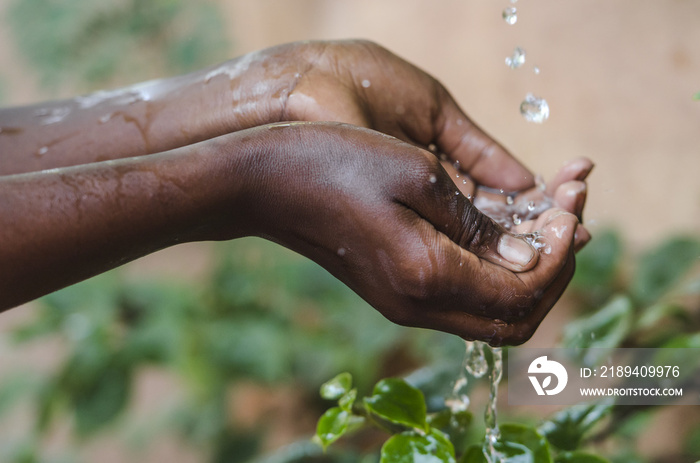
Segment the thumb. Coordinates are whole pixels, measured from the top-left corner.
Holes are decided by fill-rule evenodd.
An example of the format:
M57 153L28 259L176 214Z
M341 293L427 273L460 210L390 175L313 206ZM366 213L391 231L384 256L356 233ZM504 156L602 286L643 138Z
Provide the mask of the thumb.
M521 272L529 270L535 266L538 260L539 254L522 236L512 234L483 213L469 201L465 199L458 206L461 213L455 215L456 222L452 234L448 233L449 237L463 248L481 258L515 272Z
M431 173L432 180L430 184L431 193L422 197L422 201L413 202L412 206L418 214L432 224L438 231L443 233L462 248L478 257L515 272L527 271L534 267L538 260L539 254L523 237L512 234L481 211L459 191L442 167Z

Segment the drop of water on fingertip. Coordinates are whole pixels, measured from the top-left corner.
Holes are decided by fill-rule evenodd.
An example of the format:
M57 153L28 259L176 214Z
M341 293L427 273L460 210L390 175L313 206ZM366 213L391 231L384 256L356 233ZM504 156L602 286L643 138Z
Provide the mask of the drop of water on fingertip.
M506 198L506 204L509 205L513 205L514 201L514 200L513 196L508 195Z
M363 80L362 80L361 84L363 88L369 88L371 86L371 82L369 80L365 79Z
M430 174L429 178L429 182L434 184L435 183L437 182L437 178L436 175L432 174Z

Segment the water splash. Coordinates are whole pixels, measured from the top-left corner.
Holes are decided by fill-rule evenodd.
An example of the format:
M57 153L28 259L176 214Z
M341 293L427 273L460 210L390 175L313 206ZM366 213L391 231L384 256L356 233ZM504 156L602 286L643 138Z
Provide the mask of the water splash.
M498 389L502 376L503 369L502 350L500 347L490 347L492 358L492 365L489 377L490 390L489 399L484 415L485 429L486 427L483 449L487 462L492 463L500 463L502 460L502 455L495 449L495 445L500 437L500 432L497 421L497 399Z
M506 23L510 25L514 25L517 21L518 19L517 12L517 8L513 7L508 7L503 10L502 15L503 18Z
M506 65L512 69L517 69L525 63L526 59L526 54L525 50L520 47L516 47L513 52L511 56L505 58Z
M541 124L548 119L550 111L547 101L532 94L528 93L520 106L520 112L527 121Z

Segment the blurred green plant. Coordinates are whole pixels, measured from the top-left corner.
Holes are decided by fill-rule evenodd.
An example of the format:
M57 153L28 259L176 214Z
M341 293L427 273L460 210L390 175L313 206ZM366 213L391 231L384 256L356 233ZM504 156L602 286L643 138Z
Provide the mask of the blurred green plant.
M105 430L148 429L138 434L146 447L159 433L175 433L214 462L311 463L453 461L465 463L482 461L483 428L470 412L454 414L444 406L462 360L464 343L454 336L422 330L409 330L389 323L319 266L274 244L256 238L213 244L214 266L202 284L129 279L117 270L42 298L36 318L12 331L12 340L19 344L58 338L67 352L54 371L43 374L19 371L0 380L0 415L7 416L20 402L35 406L34 424L20 441L0 438L0 460L15 463L52 461L42 445L57 423L70 423L77 443L93 439ZM698 314L700 241L689 237L672 237L624 265L628 258L619 236L612 232L603 233L578 255L580 264L569 295L581 315L563 330L562 345L607 347L700 347ZM601 448L613 463L644 461L635 450L636 437L663 407L616 407L609 404L586 404L566 409L542 422L527 416L501 426L501 438L496 447L511 457L510 461L601 463ZM304 440L266 456L259 455L266 431L263 425L252 429L239 426L231 416L230 388L242 381L263 385L293 385L298 391L296 412L320 418L315 436L319 446ZM141 422L129 405L140 373L145 367L158 368L177 379L182 392L177 402ZM348 371L323 385L320 395L337 403L323 414L324 404L314 398L319 385L339 371ZM697 446L689 444L674 458L700 458ZM389 368L397 374L414 370L406 379L390 378L376 382ZM426 451L438 460L415 460ZM700 369L698 359L688 359L687 365ZM688 437L700 432L690 428Z
M700 293L700 240L692 237L672 237L635 258L632 276L624 275L623 268L624 250L619 235L611 230L600 234L577 257L577 271L571 286L580 316L565 326L561 342L564 347L595 347L601 350L620 347L700 347L698 300ZM379 426L393 435L382 445L380 463L435 462L486 463L483 438L474 433L465 436L464 429L473 420L453 415L443 402L429 413L421 390L399 379L382 380L375 387L374 394L360 402L355 400L356 392L351 386L349 375L344 374L328 382L320 392L323 398L338 400L338 406L331 408L319 420L315 438L324 449L341 437L367 425ZM501 434L495 447L502 455L501 463L533 462L538 463L601 463L607 460L591 452L586 447L616 449L609 456L615 463L645 461L637 454L633 443L640 431L662 407L615 407L611 401L572 406L535 426L530 423L507 423L500 426ZM700 358L680 359L689 380L700 372ZM697 446L687 445L684 454L669 457L669 462L699 458ZM431 396L430 380L415 384ZM457 436L454 425L458 422L463 423ZM690 436L700 433L700 428L688 431ZM433 378L444 381L444 377L436 373ZM335 393L327 394L328 387Z
M139 371L146 366L158 367L175 374L186 392L175 409L164 410L147 428L163 422L165 432L175 432L210 455L213 462L248 461L257 451L265 430L239 430L231 420L228 394L232 385L244 379L261 385L292 384L307 396L309 410L318 410L313 392L324 379L341 369L353 372L360 387L369 387L389 362L409 365L427 358L410 344L407 331L387 321L352 292L316 264L274 244L258 239L246 239L216 244L216 262L207 282L200 286L179 282L129 281L116 270L42 298L36 319L13 330L12 339L17 345L48 338L60 339L67 349L66 357L53 373L40 376L19 372L0 381L0 413L7 412L23 397L36 408L30 440L39 442L48 435L56 422L73 422L73 434L80 439L90 439L111 425L113 429L130 425L128 407ZM0 461L40 461L41 445L34 445L34 460L14 459L0 454Z
M37 72L43 86L56 92L67 80L92 89L108 84L114 80L121 82L137 82L161 74L181 73L203 67L226 58L225 26L217 4L209 0L62 0L13 0L9 8L9 16L12 34L22 54Z

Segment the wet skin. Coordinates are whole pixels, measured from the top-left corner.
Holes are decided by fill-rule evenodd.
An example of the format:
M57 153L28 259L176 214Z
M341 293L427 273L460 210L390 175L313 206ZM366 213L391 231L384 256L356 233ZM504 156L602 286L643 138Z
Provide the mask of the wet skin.
M528 339L564 290L574 271L574 252L591 238L579 222L586 196L585 178L593 166L585 159L566 165L544 192L535 186L533 174L469 120L437 80L378 46L367 41L297 43L271 48L192 74L71 100L0 111L0 290L0 309L7 309L155 251L183 242L228 239L254 235L271 239L317 261L393 322L436 329L497 344L518 344ZM553 207L510 229L515 234L537 231L544 246L539 252L480 212L467 197L489 197L493 215L508 213L505 196L489 193L495 189L513 193L517 203L548 199ZM455 160L466 183L453 182ZM443 164L428 147L450 159Z

